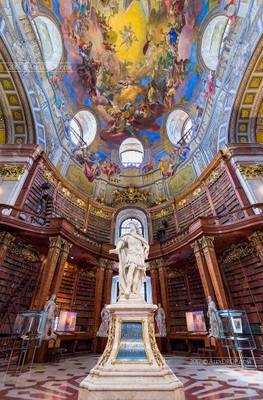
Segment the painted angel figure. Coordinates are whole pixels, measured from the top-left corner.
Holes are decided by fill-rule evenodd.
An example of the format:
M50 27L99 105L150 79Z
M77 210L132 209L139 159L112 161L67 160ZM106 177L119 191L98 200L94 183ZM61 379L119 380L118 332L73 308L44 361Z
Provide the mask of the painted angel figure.
M138 41L138 40L135 34L131 25L132 24L127 24L129 25L124 25L123 29L120 33L122 40L120 47L124 45L127 51L128 51L131 46L132 46L134 41Z
M146 275L146 269L145 260L147 259L149 251L149 244L143 237L138 230L137 226L132 221L130 224L130 232L119 239L115 249L109 251L109 252L118 254L119 258L119 275L120 295L120 299L123 298L129 299L130 295L134 295L134 297L141 297L141 291L144 279Z

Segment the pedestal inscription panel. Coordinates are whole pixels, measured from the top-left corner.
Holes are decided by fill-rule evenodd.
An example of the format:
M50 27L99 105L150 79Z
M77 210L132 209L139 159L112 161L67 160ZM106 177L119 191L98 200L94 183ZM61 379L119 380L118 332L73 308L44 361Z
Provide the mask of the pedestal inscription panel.
M144 331L143 327L144 321L120 321L120 332L119 345L116 358L113 362L118 363L144 363L150 362L146 352L145 345Z

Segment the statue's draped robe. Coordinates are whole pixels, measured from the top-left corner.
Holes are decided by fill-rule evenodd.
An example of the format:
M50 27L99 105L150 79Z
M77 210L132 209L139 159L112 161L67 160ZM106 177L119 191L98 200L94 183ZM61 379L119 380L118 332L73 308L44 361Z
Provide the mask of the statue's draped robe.
M119 252L119 277L120 295L123 295L127 286L127 270L132 264L136 265L136 268L141 270L143 277L146 277L145 270L145 260L148 256L149 246L147 242L141 235L133 233L129 233L129 234L122 236L119 240L118 244L121 243L121 246ZM140 253L136 252L133 247L129 248L128 243L128 237L132 237L140 241L141 245ZM135 248L138 249L138 247Z

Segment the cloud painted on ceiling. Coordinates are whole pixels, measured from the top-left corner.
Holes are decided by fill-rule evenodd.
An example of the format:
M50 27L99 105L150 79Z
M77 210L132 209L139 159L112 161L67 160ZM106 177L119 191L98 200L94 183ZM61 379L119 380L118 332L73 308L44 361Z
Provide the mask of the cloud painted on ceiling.
M57 81L55 87L58 107L63 108L64 113L77 111L79 107L90 106L101 122L100 140L111 146L118 145L127 137L136 137L145 140L145 145L162 140L163 132L161 117L178 104L190 105L196 98L200 92L202 70L197 63L197 48L196 44L200 25L211 8L217 5L217 1L199 0L134 0L130 1L106 0L53 0L51 8L60 25L65 52L65 69L52 71L53 83ZM38 9L35 2L31 2L31 16L35 17L45 9Z

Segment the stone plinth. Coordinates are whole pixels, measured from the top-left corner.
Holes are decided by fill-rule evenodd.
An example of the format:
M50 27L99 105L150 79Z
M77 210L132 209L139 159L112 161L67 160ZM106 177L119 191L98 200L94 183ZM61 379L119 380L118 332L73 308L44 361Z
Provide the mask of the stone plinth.
M185 400L183 385L176 377L168 366L160 353L155 340L154 329L154 313L157 308L156 305L146 303L142 300L130 300L119 301L117 304L107 306L111 314L111 322L108 340L105 350L95 367L91 370L89 375L81 382L79 393L78 400Z

